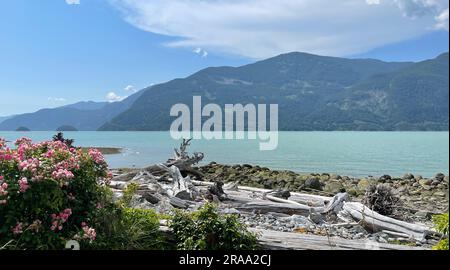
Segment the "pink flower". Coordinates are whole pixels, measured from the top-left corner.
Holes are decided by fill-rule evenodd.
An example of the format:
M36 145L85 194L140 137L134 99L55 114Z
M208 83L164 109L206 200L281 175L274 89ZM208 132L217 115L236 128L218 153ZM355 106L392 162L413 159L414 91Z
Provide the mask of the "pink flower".
M31 139L23 137L24 138L17 139L15 143L16 146L25 145L31 145L32 141Z
M2 183L0 182L1 183L0 188L0 196L6 196L8 193L7 188L8 190L8 184L5 182Z
M54 179L59 180L68 180L74 178L74 177L73 173L65 169L57 169L59 170L53 171L52 176Z
M2 138L0 138L0 148L4 148L2 147L6 146L6 140Z
M52 231L55 231L57 228L60 232L63 228L63 224L67 222L68 218L72 215L72 210L69 208L68 208L58 214L59 215L53 214L51 215L52 221L52 226L50 227Z
M105 161L103 155L99 150L95 149L89 149L89 152L88 152L90 156L96 164L101 165L105 164Z
M93 241L96 239L96 233L95 229L90 227L84 222L81 223L83 234L82 239L87 239Z
M22 193L24 193L31 187L28 185L28 181L26 177L24 177L18 181L19 185L19 191Z
M18 167L23 171L28 171L33 173L37 172L37 170L40 165L40 163L38 159L36 158L31 158L33 159L23 160L23 161L19 163Z
M14 235L18 235L23 233L23 226L22 228L23 224L20 222L18 222L14 228L13 227L12 231Z

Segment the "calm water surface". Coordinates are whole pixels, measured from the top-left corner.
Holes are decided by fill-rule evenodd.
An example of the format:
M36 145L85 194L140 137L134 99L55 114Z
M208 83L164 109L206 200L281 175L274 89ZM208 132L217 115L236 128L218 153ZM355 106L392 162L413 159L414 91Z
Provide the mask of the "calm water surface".
M432 176L439 172L449 174L449 132L280 132L278 149L274 151L259 151L259 142L255 140L199 140L193 141L190 151L197 151L205 153L205 163L213 161L228 164L241 164L246 163L264 166L274 169L285 169L300 172L323 172L354 176L360 176L389 174L395 176L400 176L407 172L422 175L426 177ZM76 146L119 147L125 149L122 154L106 156L111 168L126 167L141 167L161 162L172 156L173 148L177 147L180 142L172 139L168 132L66 132L65 137L75 139ZM0 132L0 136L12 141L25 136L37 141L47 140L53 136L55 132Z

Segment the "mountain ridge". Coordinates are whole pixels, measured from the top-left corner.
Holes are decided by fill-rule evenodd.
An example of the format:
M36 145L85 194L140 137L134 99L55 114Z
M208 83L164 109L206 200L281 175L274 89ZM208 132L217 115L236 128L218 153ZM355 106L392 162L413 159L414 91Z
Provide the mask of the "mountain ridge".
M273 103L279 104L279 130L448 130L448 89L448 76L443 76L439 70L421 66L432 65L441 65L448 75L448 62L441 64L448 59L448 53L444 53L433 59L420 62L387 62L371 59L350 59L318 56L304 53L288 53L240 67L219 67L207 68L182 79L176 79L163 84L154 86L151 91L146 91L130 108L102 126L99 130L167 130L174 119L169 117L170 106L176 103L181 103L192 106L192 95L202 96L204 102L213 102L223 106L227 103L240 103L244 104ZM403 106L395 94L395 90L390 89L386 83L391 78L400 78L409 72L413 78L423 78L431 85L435 84L427 73L437 74L438 89L429 91L440 95L428 95L423 91L424 97L433 97L431 103L439 104L439 111L433 113L433 117L440 116L437 120L425 117L410 120L405 111L397 112L395 107L416 107L419 114L422 100L418 97ZM408 86L411 92L399 87L407 96L423 86L418 84ZM381 85L384 89L370 89L374 84Z
M169 116L170 107L176 103L192 104L192 95L202 96L203 101L220 105L241 103L266 104L279 104L279 129L296 131L325 130L448 130L448 52L431 59L419 62L386 62L374 59L351 59L316 55L298 52L292 52L238 67L208 67L184 78L180 78L146 88L120 102L113 103L86 101L51 109L43 109L33 113L17 115L5 120L0 119L0 130L14 130L21 125L34 130L56 130L59 126L69 125L81 130L119 131L124 130L168 130L174 118Z

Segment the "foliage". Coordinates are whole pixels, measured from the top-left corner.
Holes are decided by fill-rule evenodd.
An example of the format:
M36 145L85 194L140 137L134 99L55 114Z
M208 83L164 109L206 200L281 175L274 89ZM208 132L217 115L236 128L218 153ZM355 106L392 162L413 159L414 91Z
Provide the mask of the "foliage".
M370 209L383 215L391 216L394 213L395 207L399 202L399 200L393 193L391 188L386 185L381 184L377 185L370 185L367 189L363 199L363 203L367 205Z
M53 135L53 141L57 141L61 142L65 144L70 148L74 147L73 146L74 140L72 139L65 139L63 134L62 132L58 132L54 137Z
M139 187L139 185L135 183L130 183L125 189L123 192L123 197L119 200L118 204L123 207L129 207L132 199Z
M439 232L446 236L445 237L445 238L440 241L437 245L432 248L435 250L449 250L449 240L448 236L449 228L449 213L445 213L447 214L437 215L433 216L432 220L435 225L435 229Z
M187 213L178 210L171 221L170 227L174 233L178 249L185 250L252 250L257 249L257 235L248 231L245 225L241 223L236 215L222 215L218 213L216 208L211 204L207 204L198 211L193 213Z
M98 215L95 224L103 228L101 232L97 234L97 239L91 246L92 249L112 250L158 250L167 248L165 241L161 234L159 232L159 218L153 210L145 209L137 209L117 207L112 207L109 211L105 211L102 215Z
M0 139L0 247L11 249L64 249L67 240L74 239L90 243L96 239L96 230L90 224L95 218L96 213L106 204L107 192L103 185L108 179L107 166L102 154L92 148L88 153L84 153L79 149L71 148L60 141L33 143L30 139L23 138L16 141L16 149L8 148L4 140Z

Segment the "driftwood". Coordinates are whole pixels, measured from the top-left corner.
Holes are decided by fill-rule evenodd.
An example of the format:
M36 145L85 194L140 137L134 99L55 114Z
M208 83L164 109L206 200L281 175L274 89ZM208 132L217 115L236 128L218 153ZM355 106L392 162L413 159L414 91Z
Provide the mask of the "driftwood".
M310 207L301 205L296 205L289 203L278 203L269 201L261 200L257 200L255 201L251 201L245 204L235 207L239 210L249 212L253 212L253 211L257 213L264 214L272 212L282 213L291 215L295 214L305 216L309 216L310 211Z
M345 193L340 193L332 198L315 195L304 194L300 193L291 193L291 198L287 200L268 195L270 190L255 188L237 186L239 192L233 191L229 191L230 199L235 201L239 204L233 206L239 210L244 211L253 211L261 213L277 212L287 214L296 214L304 216L308 216L320 214L324 215L330 213L334 213L347 224L354 224L355 221L373 232L379 232L385 230L401 235L403 238L406 234L411 238L419 240L423 240L426 235L436 234L427 227L423 225L413 224L387 217L379 214L371 210L360 203L351 202L347 202L349 196ZM243 191L258 193L267 200L255 200L247 196L242 195ZM212 183L196 181L192 182L197 185L212 185ZM311 202L327 204L322 206L311 206ZM303 203L298 202L299 198Z
M265 230L250 229L250 230L259 234L259 241L264 249L275 250L422 250L425 248L400 245L388 244L375 242L368 240L352 240L335 237L331 237L298 233L284 232Z
M167 192L170 197L176 197L185 200L194 200L198 194L198 191L196 190L189 177L183 177L179 169L175 166L168 167L163 164L158 165L162 170L166 171L171 175L173 183L171 189L168 189Z
M168 167L175 166L181 171L184 172L190 172L195 174L202 175L201 173L193 169L192 166L199 163L204 158L204 154L196 152L191 156L187 153L186 149L190 144L191 139L187 140L183 138L183 142L181 144L179 149L174 149L174 158L168 160L164 165Z
M376 212L371 210L365 206L360 203L352 202L344 202L342 207L342 211L354 218L356 221L360 221L362 225L373 232L377 232L385 230L403 234L420 241L424 240L427 235L435 233L431 231L430 232L429 228L423 225L409 223L384 216Z

